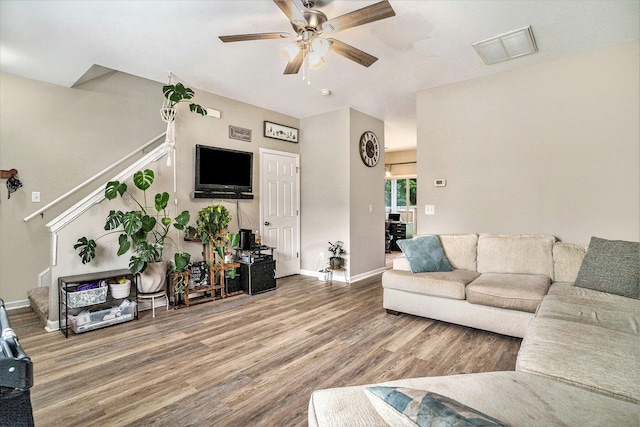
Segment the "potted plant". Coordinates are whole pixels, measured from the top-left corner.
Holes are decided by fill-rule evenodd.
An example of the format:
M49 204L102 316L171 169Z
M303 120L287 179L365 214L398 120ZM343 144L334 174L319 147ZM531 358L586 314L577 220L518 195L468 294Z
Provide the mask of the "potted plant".
M163 92L165 99L161 112L164 122L171 122L175 117L175 106L181 102L188 102L190 111L205 116L207 115L207 111L201 106L190 101L196 93L190 88L186 87L181 83L164 85Z
M142 202L138 201L128 190L127 184L116 181L112 181L107 184L105 190L105 197L110 200L127 195L137 204L138 209L127 212L111 210L106 219L104 229L109 232L103 236L114 233L120 233L118 240L119 244L117 255L123 255L133 248L133 253L130 258L129 269L132 274L141 274L139 285L140 292L153 292L163 288L166 281L167 265L162 256L164 247L174 242L169 236L172 227L178 230L183 230L190 220L190 215L188 211L184 211L174 218L170 217L167 211L169 196L167 192L157 193L154 198L154 213L147 204L147 191L154 181L154 173L151 169L135 172L133 179L134 186L143 192ZM81 237L74 246L83 262L87 263L96 257L96 240ZM176 270L180 271L186 267L190 260L190 254L179 250L175 254L174 258Z
M228 232L228 226L232 218L227 208L221 204L215 205L213 204L200 210L197 215L196 223L197 234L202 242L210 245L212 255L217 254L219 260L216 264L225 264L234 254L226 248L232 248L238 245L240 237L238 233L232 233ZM226 273L232 278L235 277L235 268Z
M345 243L341 241L337 241L334 243L328 242L329 246L328 250L333 254L330 258L330 265L331 269L341 269L344 265L344 258L341 256L346 253L342 246Z

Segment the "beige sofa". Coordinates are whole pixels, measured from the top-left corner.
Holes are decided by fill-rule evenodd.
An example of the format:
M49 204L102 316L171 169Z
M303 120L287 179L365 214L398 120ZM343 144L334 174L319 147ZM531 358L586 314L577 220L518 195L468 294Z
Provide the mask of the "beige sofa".
M552 282L534 313L522 311L522 325L506 330L498 326L500 319L520 319L513 308L486 305L489 311L476 310L476 315L486 314L494 317L489 323L460 314L447 314L436 306L454 301L450 309L461 310L484 305L471 303L465 299L430 295L387 283L385 287L385 308L389 292L393 303L389 305L398 311L422 315L443 317L447 320L518 336L522 330L524 337L517 359L515 372L499 372L405 379L380 384L347 387L315 391L310 398L308 416L309 426L416 426L411 419L420 416L421 399L430 399L445 409L452 408L455 416L468 413L469 407L501 424L535 426L640 426L640 302L637 298L638 287L636 270L636 298L631 298L573 286L585 249L578 245L564 244L539 236L479 236L478 241L477 273L484 275L488 267L487 261L495 252L484 253L502 239L502 247L512 250L526 244L539 249L546 245L546 249L533 256L550 268L548 276ZM447 256L461 253L460 247L472 248L473 235L440 237ZM379 394L381 390L405 398L399 410L398 399L382 399ZM511 267L521 262L520 267L526 267L527 260L516 261L516 251L508 255ZM403 275L411 281L411 273L401 273L404 267L400 264L388 276ZM402 302L409 297L434 306L423 309L417 304ZM499 274L538 274L541 270L509 272ZM509 270L498 262L494 260L492 269ZM453 256L452 266L459 269L461 260ZM442 286L437 277L428 287Z
M413 273L406 258L394 259L393 269L385 272L382 277L383 293L383 306L390 314L407 313L522 338L538 306L553 282L574 282L586 250L584 246L558 242L553 235L514 235L464 234L460 235L439 235L440 242L453 271L444 272Z

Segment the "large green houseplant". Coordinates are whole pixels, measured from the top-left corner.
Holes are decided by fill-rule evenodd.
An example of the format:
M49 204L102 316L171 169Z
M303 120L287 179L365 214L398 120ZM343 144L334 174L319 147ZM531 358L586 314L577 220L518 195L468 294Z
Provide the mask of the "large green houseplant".
M109 232L99 238L114 233L120 233L118 240L119 244L117 255L121 256L133 248L133 253L130 258L129 267L132 274L144 273L150 264L163 261L163 251L168 245L172 244L178 248L174 258L176 270L180 271L186 267L190 260L190 254L180 250L170 237L172 227L178 230L184 230L190 219L189 211L184 211L174 218L170 216L167 210L169 196L167 192L157 193L154 198L153 210L147 203L147 192L154 181L154 173L151 169L135 172L133 182L136 188L142 191L142 201L138 200L129 190L124 182L112 181L107 184L105 190L105 197L109 200L115 199L119 196L123 198L127 195L136 203L138 209L126 212L111 210L106 219L104 229ZM73 247L78 251L83 263L87 263L96 257L96 240L85 237L81 237ZM166 276L166 264L164 270Z

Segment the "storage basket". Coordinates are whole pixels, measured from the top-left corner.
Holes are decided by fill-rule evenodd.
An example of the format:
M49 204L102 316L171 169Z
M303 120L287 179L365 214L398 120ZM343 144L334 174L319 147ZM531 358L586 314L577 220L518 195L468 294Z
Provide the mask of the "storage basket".
M64 300L68 301L68 308L77 308L105 302L106 300L108 288L107 286L103 286L93 289L81 291L68 291L67 289L71 288L71 285L70 285L62 289L62 296Z
M115 299L121 299L129 297L130 292L131 280L127 279L124 283L112 283L109 285L111 292L112 297Z

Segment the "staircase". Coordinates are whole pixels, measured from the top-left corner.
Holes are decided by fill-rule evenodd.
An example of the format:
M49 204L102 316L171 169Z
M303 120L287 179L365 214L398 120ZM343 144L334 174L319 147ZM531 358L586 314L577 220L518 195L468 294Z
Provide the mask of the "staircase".
M50 284L56 286L51 277L54 273L58 255L57 246L57 232L72 222L95 204L104 199L104 183L98 188L50 222L45 225L50 229L53 252L50 262L50 267L39 275L39 287L27 291L31 309L37 314L46 329L54 330L58 328L57 313L54 315L54 319L50 324L49 319L50 308L49 303ZM52 202L25 218L24 222L28 221L52 207L78 191L89 183L101 177L107 172L122 164L139 153L144 153L140 158L132 163L110 180L125 181L133 176L134 172L172 152L174 147L168 141L160 142L161 138L165 136L167 132L163 132L140 147ZM158 146L145 153L146 149L154 144ZM175 186L175 165L174 167L174 188Z
M42 325L45 327L48 319L49 309L49 286L41 287L27 290L28 297L30 304L31 309L37 314L40 319Z

